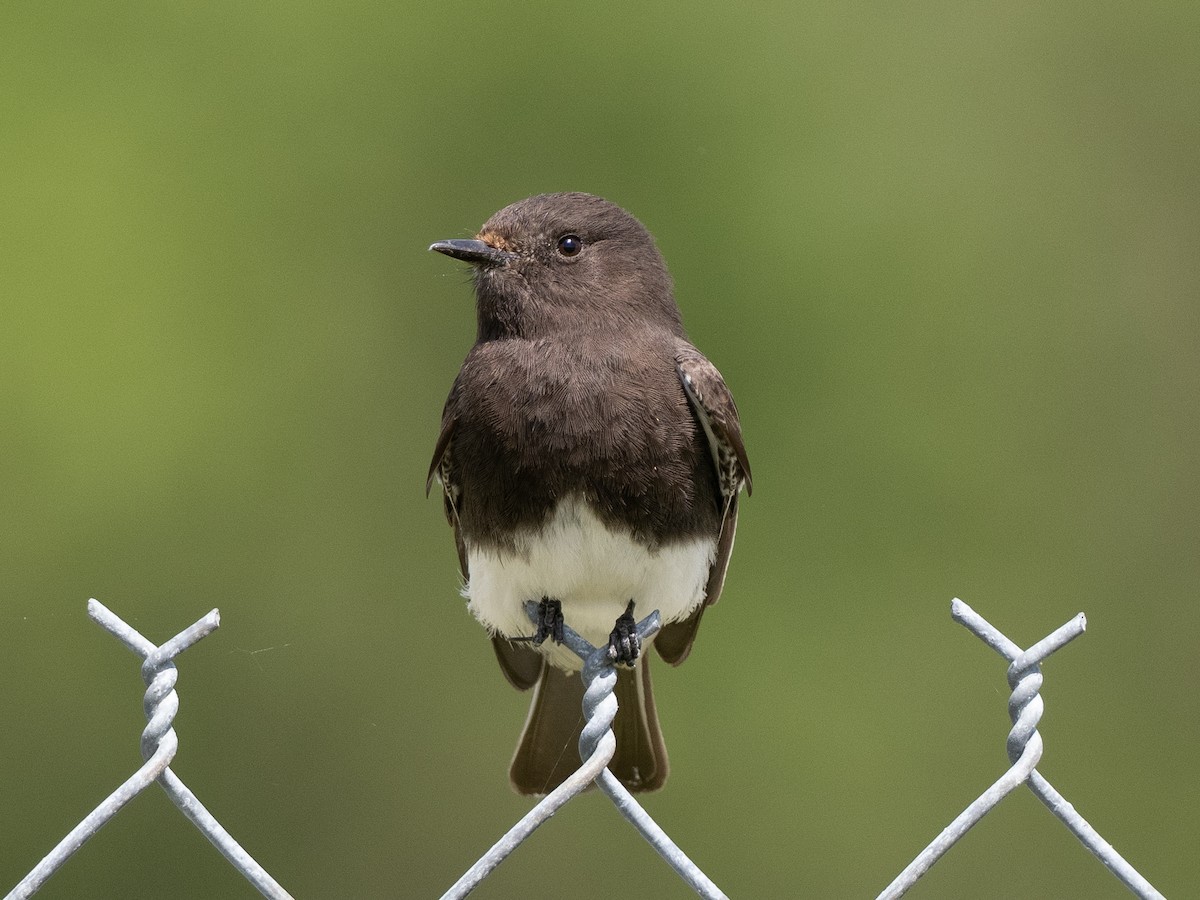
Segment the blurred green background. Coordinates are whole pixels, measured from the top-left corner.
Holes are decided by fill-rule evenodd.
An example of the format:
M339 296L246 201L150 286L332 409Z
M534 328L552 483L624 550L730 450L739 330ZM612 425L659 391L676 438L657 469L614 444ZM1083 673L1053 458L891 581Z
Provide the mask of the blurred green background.
M674 775L647 808L731 897L872 897L1007 765L1004 662L948 618L950 597L961 596L1018 642L1028 645L1084 609L1091 630L1046 664L1043 773L1167 896L1186 896L1200 880L1197 747L1200 743L1200 464L1200 119L1197 3L744 4L84 3L0 7L0 460L0 890L11 886L136 765L143 718L137 659L85 618L93 596L159 641L219 606L223 628L180 658L177 774L296 898L436 897L531 805L508 789L506 769L528 700L507 687L459 596L451 534L422 487L444 397L475 330L464 267L425 250L433 239L469 236L496 208L538 191L598 192L632 210L655 234L672 269L690 335L723 370L740 403L755 476L726 590L686 667L655 676ZM1124 889L1025 791L988 816L911 894L920 898L1125 897ZM138 798L45 886L42 897L247 897L255 895L157 790ZM601 796L570 805L480 887L479 898L690 896Z

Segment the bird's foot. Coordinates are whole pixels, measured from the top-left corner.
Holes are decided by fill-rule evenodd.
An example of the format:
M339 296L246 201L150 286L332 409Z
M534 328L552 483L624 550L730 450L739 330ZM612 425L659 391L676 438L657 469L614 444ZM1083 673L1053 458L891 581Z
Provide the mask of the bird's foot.
M564 641L564 620L561 601L544 596L538 605L538 619L535 633L532 637L523 639L531 642L536 646L540 646L548 637L553 643L560 644Z
M608 658L614 663L632 666L639 656L641 649L641 639L637 632L636 622L634 618L634 602L631 598L624 614L617 619L613 630L610 635L607 647Z

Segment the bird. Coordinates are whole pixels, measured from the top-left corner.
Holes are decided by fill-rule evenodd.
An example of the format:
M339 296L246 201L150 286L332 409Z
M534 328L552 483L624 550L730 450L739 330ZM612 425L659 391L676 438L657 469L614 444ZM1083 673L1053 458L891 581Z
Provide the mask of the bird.
M576 745L583 721L581 660L561 644L563 622L596 646L608 645L618 664L616 750L608 769L632 792L656 791L666 780L670 765L652 692L648 654L635 637L634 618L658 609L663 627L649 642L669 665L681 664L691 652L703 612L719 599L734 543L740 492L751 493L752 481L736 404L719 371L687 338L666 265L650 232L634 216L612 202L585 192L545 193L513 203L493 215L473 239L437 240L429 249L471 264L478 330L445 404L425 489L439 483L446 517L453 529L468 610L486 627L501 671L514 688L533 691L530 708L508 775L519 794L547 794L580 766ZM539 604L536 626L525 611L529 601Z

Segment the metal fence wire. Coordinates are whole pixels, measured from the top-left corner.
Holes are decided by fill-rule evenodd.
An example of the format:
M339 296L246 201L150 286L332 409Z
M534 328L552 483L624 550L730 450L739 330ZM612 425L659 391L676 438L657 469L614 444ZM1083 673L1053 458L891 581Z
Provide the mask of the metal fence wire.
M178 707L174 658L217 628L220 620L216 609L171 639L157 646L93 598L88 605L89 615L142 659L147 725L141 736L142 766L89 814L7 894L5 900L29 898L91 837L139 793L157 781L178 808L264 897L292 898L227 832L169 767L179 746L172 724ZM1020 648L961 600L952 601L951 616L1008 661L1009 711L1013 724L1006 743L1011 767L948 825L878 896L877 900L900 898L977 822L1022 783L1138 898L1163 898L1035 769L1044 748L1037 726L1042 714L1040 662L1084 632L1087 621L1082 613L1027 649ZM617 745L611 727L618 707L613 692L617 676L607 647L595 648L567 626L564 630L564 643L583 660L585 726L578 746L583 764L565 782L535 805L443 895L442 900L464 898L535 830L593 782L681 878L702 898L728 898L678 847L606 767ZM661 627L657 611L637 624L638 635L645 640ZM537 605L527 605L532 618Z

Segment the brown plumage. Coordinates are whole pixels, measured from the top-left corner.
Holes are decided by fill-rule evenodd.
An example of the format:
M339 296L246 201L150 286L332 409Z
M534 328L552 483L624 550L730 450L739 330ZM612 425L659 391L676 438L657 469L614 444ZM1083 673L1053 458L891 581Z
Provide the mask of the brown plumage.
M704 609L719 597L736 530L738 492L751 481L736 408L719 372L686 340L669 276L651 236L637 220L611 203L586 194L550 194L518 202L494 215L474 241L441 241L432 248L474 264L479 332L448 397L427 485L439 480L473 611L493 633L493 647L506 678L519 689L537 688L510 774L518 791L544 794L579 766L576 742L581 724L579 663L549 641L538 650L508 640L533 633L520 604L547 596L560 602L566 622L598 645L629 598L636 602L638 619L659 607L665 623L654 643L663 658L676 665L689 654ZM634 791L661 787L668 769L644 652L634 668L619 670L616 756L609 768ZM654 596L624 596L634 589Z

